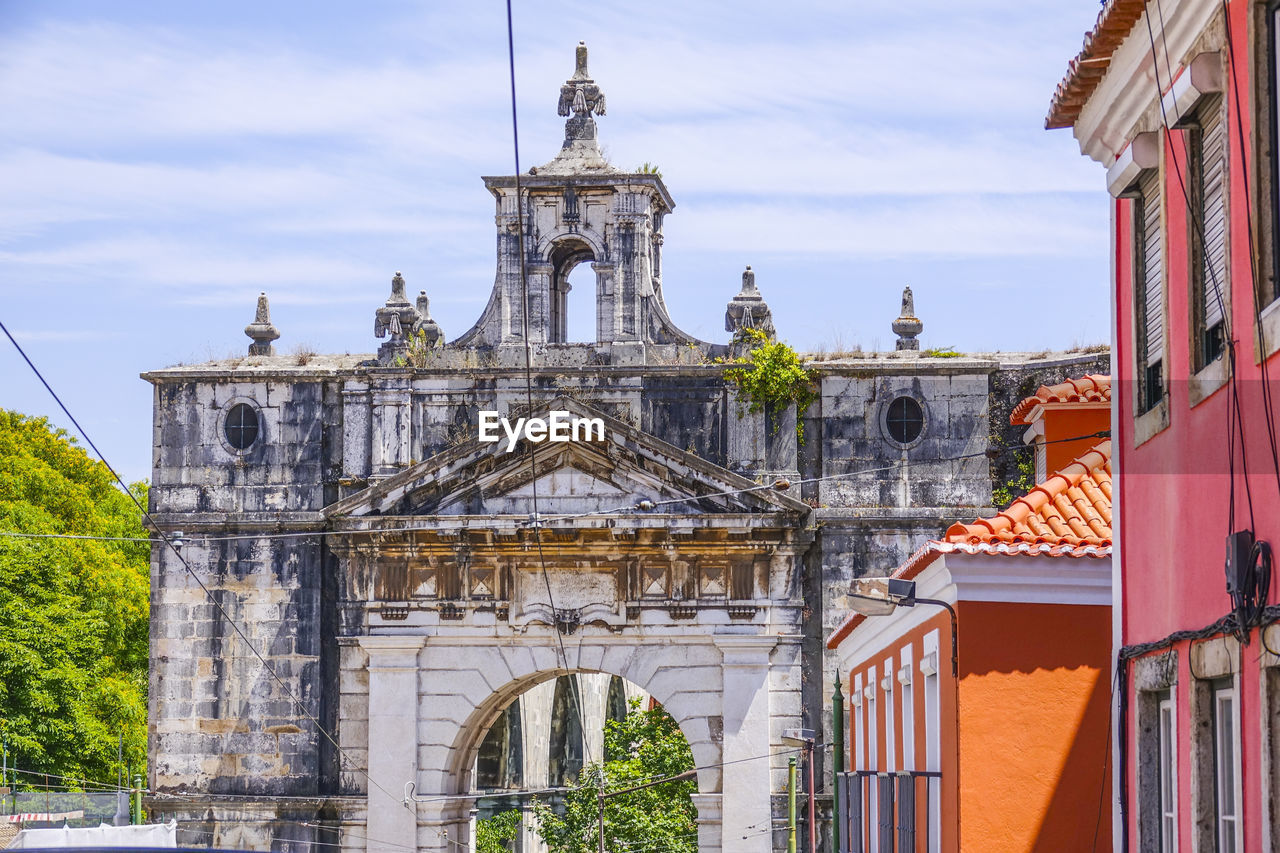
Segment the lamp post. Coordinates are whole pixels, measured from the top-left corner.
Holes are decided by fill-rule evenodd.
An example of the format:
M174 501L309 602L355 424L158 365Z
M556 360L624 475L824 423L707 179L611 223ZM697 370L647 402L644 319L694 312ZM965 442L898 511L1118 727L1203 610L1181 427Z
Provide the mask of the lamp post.
M811 729L789 729L784 732L782 738L783 742L804 747L806 756L808 781L807 802L809 849L810 853L817 853L814 752L816 740L815 732Z

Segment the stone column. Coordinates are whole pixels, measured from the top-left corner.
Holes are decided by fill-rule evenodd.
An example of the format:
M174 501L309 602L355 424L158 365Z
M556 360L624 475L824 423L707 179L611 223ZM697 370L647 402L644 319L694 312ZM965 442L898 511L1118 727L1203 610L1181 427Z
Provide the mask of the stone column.
M343 403L343 477L355 480L361 480L370 474L370 403L368 383L351 381L344 384L342 395Z
M691 796L698 813L696 820L698 835L698 848L701 853L721 853L725 850L738 850L736 846L730 845L726 848L723 839L727 836L732 840L734 836L732 826L727 834L724 830L722 819L722 795L713 793L706 794L696 793ZM743 831L739 835L747 834Z
M727 390L726 422L727 432L727 467L736 473L752 476L766 467L766 428L764 411L751 412L751 401L731 385Z
M616 293L615 264L603 262L593 262L592 268L596 275L596 305L597 317L596 328L597 343L608 343L619 340L620 322L618 315L618 302Z
M401 802L406 783L417 779L418 654L427 640L422 636L367 636L360 638L360 645L368 655L369 692L368 697L368 770L371 781L368 792L367 849L370 853L385 847L417 848L417 811Z
M551 306L555 296L552 289L554 268L549 262L534 262L526 264L526 272L529 307L529 339L531 343L540 344L555 341L556 337L552 329L551 314Z
M727 764L722 773L721 828L735 853L768 853L772 848L770 833L755 833L764 820L767 827L771 814L769 657L776 640L771 637L737 636L716 636L715 641L723 656L723 729L722 760ZM720 850L719 844L707 846L713 829L700 825L699 833L701 849Z
M388 378L382 383L382 387L372 392L371 467L373 476L388 476L396 473L408 464L411 458L411 379L396 380Z

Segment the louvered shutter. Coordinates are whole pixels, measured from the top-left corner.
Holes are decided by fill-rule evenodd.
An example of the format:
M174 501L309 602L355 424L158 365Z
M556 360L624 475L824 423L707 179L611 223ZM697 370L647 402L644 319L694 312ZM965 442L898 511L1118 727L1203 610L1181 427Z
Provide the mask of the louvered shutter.
M1149 366L1163 359L1163 285L1160 218L1160 187L1158 170L1152 169L1140 179L1139 186L1141 197L1141 243L1139 247L1141 266L1142 330L1142 357L1144 366Z
M1222 117L1222 98L1215 98L1201 111L1203 188L1203 264L1202 313L1205 331L1222 321L1222 305L1227 295L1226 262L1226 212L1225 208L1226 160L1226 123Z

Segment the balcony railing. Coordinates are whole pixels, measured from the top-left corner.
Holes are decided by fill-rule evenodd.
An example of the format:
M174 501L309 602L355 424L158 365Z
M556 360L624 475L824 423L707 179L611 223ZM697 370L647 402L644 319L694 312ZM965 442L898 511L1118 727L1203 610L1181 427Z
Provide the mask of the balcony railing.
M840 853L926 853L937 848L937 841L930 847L931 824L935 826L934 813L940 805L939 785L942 773L931 771L906 771L896 772L852 771L836 775L836 820L840 828Z

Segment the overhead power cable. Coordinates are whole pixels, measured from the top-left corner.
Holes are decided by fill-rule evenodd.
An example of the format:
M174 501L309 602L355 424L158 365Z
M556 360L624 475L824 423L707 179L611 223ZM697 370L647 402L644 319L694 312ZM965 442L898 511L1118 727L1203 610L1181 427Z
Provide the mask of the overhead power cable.
M524 347L524 372L527 407L533 411L532 347L530 337L529 314L530 307L525 244L525 231L527 220L521 182L514 48L514 32L511 0L506 0L507 30L513 149L517 247L521 296L521 318ZM563 670L570 670L563 639L563 632L547 568L542 541L537 488L537 465L532 443L527 441L526 445L531 474L530 487L532 510L531 521L542 576L553 618L559 656ZM569 693L576 707L580 724L585 723L580 686L576 677L569 675ZM582 738L582 746L589 762L592 758L589 740Z
M319 733L335 748L340 759L346 758L353 770L361 775L374 787L396 802L400 799L371 777L367 771L355 764L321 722L307 708L289 685L279 674L209 589L190 565L170 537L156 522L101 452L91 438L1 320L0 329L10 341L24 361L122 489L180 563L205 596L294 705L316 728Z
M620 505L608 509L544 516L538 519L543 524L556 522L650 511L658 507L692 502L719 497L730 497L757 492L777 492L795 486L840 480L887 472L899 472L926 467L933 468L939 463L965 461L984 457L990 459L1003 455L1028 453L1032 448L1024 446L1000 448L935 458L917 465L905 459L885 465L790 481L782 480L735 489L677 498ZM208 543L250 540L273 540L331 536L347 536L368 532L359 530L313 530L294 532L267 532L208 536L183 534L182 542ZM0 531L0 537L40 539L89 539L101 541L149 543L151 539L143 537L86 536L75 534L26 533L15 531ZM1107 429L1092 433L1044 441L1044 445L1108 438L1110 434ZM433 530L437 528L405 526L396 530L408 532Z

